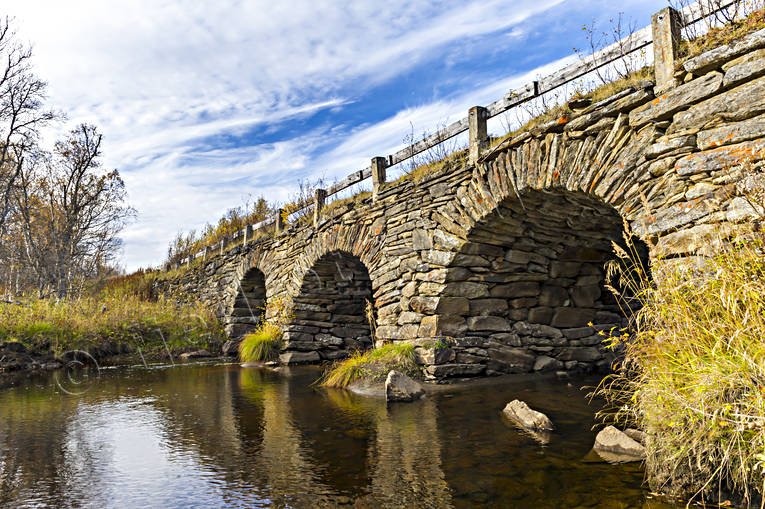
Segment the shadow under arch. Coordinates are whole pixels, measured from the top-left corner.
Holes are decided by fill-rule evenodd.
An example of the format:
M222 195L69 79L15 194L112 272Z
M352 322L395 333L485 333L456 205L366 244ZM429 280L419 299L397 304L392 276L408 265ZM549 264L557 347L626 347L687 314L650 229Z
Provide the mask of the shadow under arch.
M266 301L266 287L264 274L259 268L250 268L238 283L237 292L227 319L226 332L229 338L238 339L256 329L264 316Z
M369 348L372 341L367 309L372 301L372 284L368 269L358 257L346 251L334 250L321 256L305 274L299 291L293 300L294 317L287 327L285 350L290 354L284 358L288 363L312 362L345 358L353 351Z
M636 237L625 240L625 223L617 210L592 195L563 189L540 190L526 189L520 195L506 198L470 230L466 240L447 268L447 282L439 303L439 333L456 339L456 363L473 365L472 371L494 374L560 369L606 368L614 357L604 346L599 331L623 327L627 323L622 307L606 286L606 264L616 259L612 242L633 255L650 279L648 246Z

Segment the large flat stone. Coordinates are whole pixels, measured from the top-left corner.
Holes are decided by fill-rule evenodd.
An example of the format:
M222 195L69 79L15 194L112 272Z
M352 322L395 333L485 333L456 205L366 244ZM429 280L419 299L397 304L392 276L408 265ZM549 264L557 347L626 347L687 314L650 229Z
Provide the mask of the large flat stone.
M765 137L765 115L760 115L751 119L739 122L728 124L715 128L699 132L696 136L697 145L700 150L706 150L719 147L720 146L733 144Z
M724 87L735 86L743 82L760 76L765 74L765 49L760 49L756 51L737 59L737 62L726 70L723 82Z
M713 72L670 90L644 105L629 113L629 123L631 127L638 128L651 122L666 120L672 117L676 112L680 111L697 102L707 98L716 93L722 86L723 75L717 72Z
M452 283L448 283L442 294L448 296L454 296L470 298L471 299L489 296L489 290L486 284L471 282L456 282Z
M478 364L442 364L440 365L433 365L426 368L427 372L433 376L439 378L470 376L479 375L485 371L485 366Z
M675 114L671 128L676 131L701 127L713 120L720 119L727 121L736 121L748 119L765 111L765 76L744 84L692 106L685 111Z
M507 332L512 330L511 324L504 318L496 316L478 316L474 317L469 317L467 321L468 329L472 331Z
M681 176L692 175L703 172L709 172L731 167L746 162L765 158L765 138L761 139L744 142L735 145L725 146L702 152L691 154L680 159L675 164L675 170L677 174Z
M319 353L315 351L307 352L290 351L280 354L279 359L280 363L286 365L290 365L310 363L315 363L321 360Z
M593 309L566 307L561 307L556 309L550 325L553 327L559 328L582 327L592 320L595 314L595 310Z

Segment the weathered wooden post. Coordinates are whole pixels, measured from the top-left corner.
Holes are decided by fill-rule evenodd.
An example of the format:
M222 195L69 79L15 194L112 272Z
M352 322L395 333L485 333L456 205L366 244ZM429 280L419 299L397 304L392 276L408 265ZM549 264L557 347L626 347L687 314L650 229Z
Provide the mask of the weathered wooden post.
M318 226L322 209L324 208L327 195L327 191L324 189L316 189L314 197L314 217L313 219L314 227Z
M651 19L654 54L655 83L657 93L674 85L674 73L677 56L678 46L681 39L681 14L671 7L666 7L653 15Z
M277 213L277 215L275 225L275 233L279 234L279 233L283 231L285 227L284 214L285 210L282 208L280 208Z
M210 249L208 245L205 245L203 251L203 261L206 260L207 257L209 253L209 249Z
M252 225L246 225L244 231L243 247L247 247L248 239L252 239L253 235L253 232Z
M373 188L372 197L373 201L377 200L380 188L386 181L387 158L378 156L372 158L371 163Z
M480 106L471 107L468 114L469 134L469 151L468 164L476 164L481 152L489 147L489 141L487 131L488 110Z

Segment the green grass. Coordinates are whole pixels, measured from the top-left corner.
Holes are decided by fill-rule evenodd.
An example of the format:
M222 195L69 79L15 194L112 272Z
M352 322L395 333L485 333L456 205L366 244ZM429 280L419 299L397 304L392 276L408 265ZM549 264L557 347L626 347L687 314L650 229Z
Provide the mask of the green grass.
M394 369L410 376L420 376L420 370L416 362L415 346L407 343L394 343L364 352L356 352L351 358L335 363L324 375L320 381L320 385L328 387L346 387L352 383L359 381L376 381L383 380L387 375L389 371Z
M225 337L222 326L213 313L200 304L179 304L167 300L150 298L147 283L143 279L150 276L142 274L134 277L119 278L93 285L91 293L82 297L61 300L28 298L20 305L0 303L0 341L18 341L32 349L59 355L69 350L85 350L95 354L106 351L103 346L124 346L120 351L140 351L147 356L162 355L167 348L173 353L203 348L222 342Z
M278 326L266 322L260 326L256 332L246 335L243 339L239 346L239 357L242 362L263 362L276 360L282 343L282 331Z
M760 233L748 241L730 246L699 270L658 268L655 272L656 286L644 279L632 283L644 307L636 315L634 334L620 339L626 355L620 371L604 380L596 393L606 397L611 406L600 415L624 425L636 425L647 433L647 478L652 489L688 498L704 498L708 501L722 502L730 492L748 502L765 492L765 247Z

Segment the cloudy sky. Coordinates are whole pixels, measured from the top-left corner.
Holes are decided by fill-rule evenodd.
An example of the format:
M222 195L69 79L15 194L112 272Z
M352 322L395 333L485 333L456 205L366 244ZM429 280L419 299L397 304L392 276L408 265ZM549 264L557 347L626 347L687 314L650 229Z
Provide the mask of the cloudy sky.
M251 196L287 202L300 179L322 177L332 180L368 166L370 157L389 154L403 146L403 139L413 128L416 134L465 115L469 106L493 102L509 90L565 64L573 48L586 45L582 25L595 19L606 30L609 18L621 11L644 27L665 0L506 0L374 1L293 0L289 2L255 0L177 1L151 0L2 0L0 15L12 15L19 38L33 45L37 73L49 83L49 104L68 113L62 131L83 122L95 123L104 134L104 163L121 171L139 218L123 234L125 246L122 263L128 270L161 264L169 241L177 232L200 228ZM489 129L500 133L498 121Z

